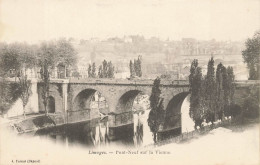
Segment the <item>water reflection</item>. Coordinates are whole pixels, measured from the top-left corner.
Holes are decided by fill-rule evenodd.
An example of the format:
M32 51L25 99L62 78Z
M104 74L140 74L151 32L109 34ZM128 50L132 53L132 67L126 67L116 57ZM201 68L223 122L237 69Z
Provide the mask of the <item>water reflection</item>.
M46 139L54 141L58 143L64 143L65 145L72 146L77 146L98 147L108 145L111 143L114 144L125 145L129 145L129 146L133 145L133 141L130 137L133 135L130 133L133 128L131 124L123 127L115 128L109 127L107 121L100 121L99 119L95 119L90 121L74 124L70 124L68 125L45 129L40 130L35 133L35 136L38 136L42 139Z
M71 124L63 126L59 126L52 128L43 129L36 132L33 136L38 136L42 139L47 139L53 141L57 143L61 143L69 147L76 146L84 146L92 148L92 147L99 148L99 147L112 145L116 146L141 147L146 145L153 144L153 135L147 123L147 118L149 114L149 111L145 111L138 114L134 114L134 123L116 127L110 127L108 121L96 119L85 122L75 124ZM163 136L170 136L173 134L167 134Z
M114 146L140 147L155 143L153 142L153 134L150 130L147 120L150 112L148 106L139 107L134 104L134 107L131 113L128 114L133 115L132 122L125 124L113 126L109 124L108 116L91 120L84 122L74 124L70 124L63 126L57 126L57 127L40 130L35 133L35 136L39 136L41 138L49 139L57 143L61 143L69 147L74 146L82 146L99 148L100 147L113 145ZM190 128L193 127L193 123L186 119L190 117L188 116L189 110L189 102L187 97L183 103L182 110L182 124L185 131ZM179 135L183 129L179 128L165 132L161 132L158 136L158 140L166 139L170 137ZM184 122L184 120L189 122L191 123ZM188 125L192 125L189 128ZM145 104L141 102L142 105Z

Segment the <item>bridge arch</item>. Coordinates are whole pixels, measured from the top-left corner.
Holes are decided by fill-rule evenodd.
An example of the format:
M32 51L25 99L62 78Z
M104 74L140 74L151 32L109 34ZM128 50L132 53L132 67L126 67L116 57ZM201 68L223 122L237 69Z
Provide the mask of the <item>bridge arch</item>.
M146 95L150 96L150 93L148 93L145 91L137 89L131 89L133 90L128 90L128 91L122 94L117 103L116 110L116 112L120 113L121 112L127 112L132 111L132 109L134 102L134 101L138 94Z
M55 100L53 96L49 96L47 99L47 105L46 109L47 107L47 112L50 113L55 113L56 108L55 104Z
M82 90L74 97L72 105L72 110L70 111L89 111L89 115L90 119L99 117L99 113L108 114L109 112L108 103L105 96L101 92L96 89L91 88L87 88Z
M169 102L166 108L166 113L165 118L164 129L180 128L181 128L182 125L181 120L182 116L181 115L181 110L183 102L185 99L189 94L189 92L182 92L172 97L172 98Z

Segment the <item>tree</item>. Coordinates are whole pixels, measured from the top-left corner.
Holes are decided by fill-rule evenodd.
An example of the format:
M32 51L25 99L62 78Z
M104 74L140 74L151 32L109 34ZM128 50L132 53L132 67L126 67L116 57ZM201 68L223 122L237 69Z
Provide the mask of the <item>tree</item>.
M189 79L190 91L192 88L191 89L193 81L193 80L195 73L196 68L198 67L198 60L196 59L194 59L191 64L190 71Z
M213 124L214 120L215 122L216 112L216 89L214 65L214 60L212 56L208 63L207 74L205 80L205 86L206 90L205 97L207 105L207 108L208 110L206 114L206 118L207 122L211 122Z
M38 65L40 68L40 77L42 81L42 93L41 93L43 101L45 114L48 115L47 108L48 99L49 95L49 91L50 75L51 71L55 68L56 65L59 60L59 56L57 56L57 46L55 42L43 42L40 47L38 51L38 56L37 54L38 60Z
M202 72L200 67L198 67L198 65L197 60L194 60L194 61L191 65L190 79L190 94L191 92L190 101L190 107L189 114L195 123L195 128L196 130L198 125L199 127L203 126L201 125L203 121L204 113L206 107L205 104L206 104L203 96L204 96L205 90L202 89L206 89L202 87L202 86L203 81L202 78Z
M107 62L105 59L102 64L102 65L99 66L98 77L101 78L114 78L114 67L111 61Z
M130 60L129 69L130 67L130 77L133 78L136 76L135 72L134 63L133 65L132 60Z
M38 62L38 66L41 67L46 66L50 72L51 71L55 68L55 67L59 60L59 57L57 55L57 48L55 43L53 42L45 42L41 43L41 44L37 54Z
M92 71L91 64L89 64L88 71L88 77L91 78L92 78Z
M140 77L139 74L139 67L138 62L135 58L134 60L134 68L136 76Z
M103 63L103 68L102 66L103 70L102 72L103 76L101 77L105 78L109 77L107 76L108 68L108 64L106 60L104 60Z
M226 69L221 63L219 64L218 64L216 72L216 111L218 115L217 114L218 119L222 119L223 118L223 114L225 105L227 105L227 95L224 94L227 94L227 84L226 86L227 80L227 76Z
M72 71L72 77L78 78L81 77L80 73L78 71L74 71L73 73Z
M5 114L10 107L18 100L21 95L21 88L20 88L18 83L10 82L5 82L7 81L3 78L4 79L0 79L0 110L2 114Z
M252 39L248 38L245 44L246 48L246 49L242 51L242 55L245 63L246 63L249 70L249 80L253 80L260 79L259 70L260 66L259 68L260 62L259 64L260 50L260 31L257 31L254 35Z
M245 116L251 118L258 118L259 116L259 100L255 97L251 96L249 96L246 98L245 99L242 106L244 113L245 111Z
M150 101L150 108L151 108L147 122L148 122L148 126L149 126L151 131L153 134L154 141L156 144L157 140L157 134L159 130L160 124L161 126L164 122L165 115L165 111L163 105L163 98L160 97L161 93L160 86L160 78L156 78L154 81L152 89L152 93L149 99Z
M42 96L44 106L45 114L48 115L47 106L49 94L49 87L50 79L48 67L49 67L48 64L49 66L47 59L42 63L42 64L40 72L42 81L43 81Z
M25 107L27 104L29 100L29 98L31 94L31 84L30 80L27 79L27 75L22 71L23 72L19 75L21 76L17 78L19 78L19 85L21 92L21 93L20 97L23 103L23 114L25 118Z
M68 66L72 66L76 64L77 60L77 52L74 48L70 40L66 40L65 38L61 38L55 43L54 43L56 47L56 56L58 57L56 62L63 63L68 67Z
M136 76L141 77L142 76L141 63L141 55L140 57L139 55L137 60L134 60L134 71L135 69Z
M99 67L98 74L99 79L100 78L103 78L103 69L101 64Z
M14 72L15 76L14 74L15 78L17 76L19 72L21 67L21 63L19 61L19 46L16 44L4 44L1 46L0 55L0 67L1 72L0 72L2 77L9 77L10 73L10 71Z
M91 74L94 79L96 76L96 66L94 62L92 65L92 73Z
M143 57L139 56L138 57L137 63L138 61L137 65L138 64L139 73L138 73L140 78L141 76L142 78L142 58Z
M108 63L108 67L107 74L107 78L114 78L114 67L111 61L109 62Z
M11 107L12 103L12 98L10 94L11 94L9 88L10 90L10 87L8 83L3 79L1 80L0 81L0 108L1 114L7 113L5 112Z
M75 65L77 61L77 57L76 55L77 53L74 48L70 42L64 39L61 39L57 41L53 41L45 42L41 43L40 47L38 50L37 56L38 60L38 65L42 67L45 60L47 61L47 66L50 73L51 73L58 64L64 64L65 68L65 72L66 71L68 67L73 66ZM65 75L67 75L66 72Z
M223 83L224 93L224 115L226 116L230 116L231 114L231 107L234 107L234 100L235 86L234 82L235 78L233 71L233 68L229 66L228 66L226 70L226 81L225 78Z

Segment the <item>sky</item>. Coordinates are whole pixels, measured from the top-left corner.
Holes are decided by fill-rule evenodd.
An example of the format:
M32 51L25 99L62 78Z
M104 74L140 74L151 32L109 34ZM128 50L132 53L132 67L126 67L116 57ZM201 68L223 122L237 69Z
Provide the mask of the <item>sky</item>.
M110 37L122 37L125 35L142 35L147 38L154 36L162 39L179 40L183 38L195 38L201 40L211 40L209 39L240 41L253 36L254 32L260 28L260 0L0 0L0 41L12 42L19 41L24 41L32 43L44 40L49 40L56 39L61 37L81 39L97 38L104 39Z

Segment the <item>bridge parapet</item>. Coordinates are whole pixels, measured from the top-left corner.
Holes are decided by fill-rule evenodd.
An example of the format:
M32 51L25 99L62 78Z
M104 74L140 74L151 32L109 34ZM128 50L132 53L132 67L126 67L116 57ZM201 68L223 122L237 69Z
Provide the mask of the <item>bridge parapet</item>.
M238 80L240 81L235 81L236 88L237 87L245 87L253 86L257 85L255 86L260 86L260 80Z
M128 80L130 79L103 79L88 78L84 79L51 79L51 83L62 83L81 84L91 84L114 85L112 84L121 85L144 85L149 86L153 85L154 80L152 79L134 79ZM161 84L162 86L167 85L165 86L172 85L183 85L187 86L189 85L189 81L185 80L161 80Z

